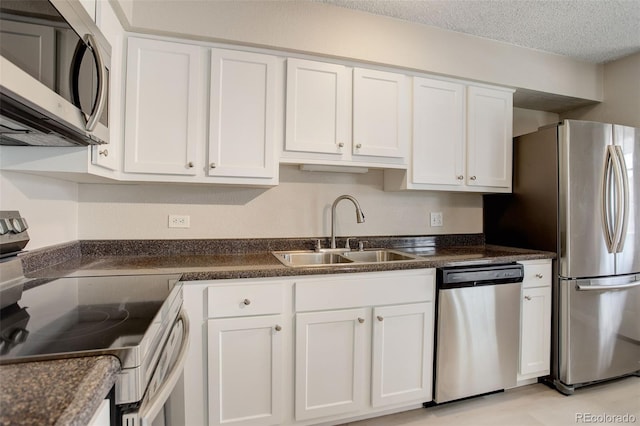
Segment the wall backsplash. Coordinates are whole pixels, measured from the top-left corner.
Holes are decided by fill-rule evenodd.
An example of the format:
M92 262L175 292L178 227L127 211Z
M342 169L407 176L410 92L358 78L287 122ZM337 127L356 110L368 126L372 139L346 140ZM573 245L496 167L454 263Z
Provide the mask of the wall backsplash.
M79 185L80 220L78 233L79 239L92 239L251 238L326 236L330 234L330 209L335 198L342 194L350 194L358 199L366 217L365 223L357 225L353 205L345 200L338 205L336 217L336 235L411 235L482 232L482 197L478 194L427 192L383 192L383 171L371 170L365 174L314 172L301 172L294 166L281 166L280 171L280 184L276 187L264 189L195 185ZM169 214L190 215L189 229L168 228ZM444 226L432 228L429 223L430 211L443 212Z

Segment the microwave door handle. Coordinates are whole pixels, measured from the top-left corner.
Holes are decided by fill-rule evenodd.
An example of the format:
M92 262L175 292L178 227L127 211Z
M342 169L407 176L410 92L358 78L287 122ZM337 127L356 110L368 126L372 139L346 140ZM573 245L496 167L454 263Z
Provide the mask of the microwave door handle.
M189 343L189 325L187 317L182 309L178 318L182 321L184 332L179 352L175 362L171 370L164 379L162 384L154 396L152 400L145 401L140 407L137 414L140 426L150 426L158 414L162 411L165 404L172 392L176 384L181 377L186 360Z
M97 85L98 83L97 96L93 106L91 115L88 117L86 125L86 130L90 131L94 130L103 111L107 97L106 75L104 63L99 47L93 35L91 34L86 34L85 38L94 56L97 73Z
M104 63L94 37L90 34L86 34L84 40L80 40L77 45L74 54L71 67L70 82L72 96L72 100L75 106L81 109L80 90L79 91L80 79L80 71L83 58L88 46L93 53L97 73L97 82L98 88L96 98L93 104L91 114L87 115L83 111L82 115L85 121L85 129L88 131L93 131L103 110L106 99L106 84Z
M601 190L601 214L604 239L609 253L613 253L614 244L610 213L611 215L611 188L612 162L613 162L611 146L608 146L605 154L603 172Z
M620 211L618 212L620 227L620 231L614 252L619 253L623 251L629 219L629 179L626 164L624 157L624 153L621 146L617 145L615 147L616 159L619 169L619 175L620 184L619 188L621 192L618 196L622 198Z

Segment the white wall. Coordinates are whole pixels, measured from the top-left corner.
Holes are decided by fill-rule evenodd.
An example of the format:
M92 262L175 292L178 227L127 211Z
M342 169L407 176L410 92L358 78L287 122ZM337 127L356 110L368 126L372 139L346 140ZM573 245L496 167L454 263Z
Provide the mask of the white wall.
M18 210L27 220L29 227L28 232L30 239L26 249L34 249L60 243L77 240L79 219L78 212L78 184L54 179L25 174L4 171L0 173L0 210Z
M269 48L365 62L452 76L536 91L599 101L603 97L602 66L579 61L557 55L415 23L311 1L270 1L256 0L230 1L148 0L144 1L116 0L122 6L131 30Z
M482 197L477 194L426 192L383 192L383 171L372 170L365 174L313 172L301 172L294 166L282 166L279 186L267 190L263 189L185 185L80 185L79 196L80 218L79 239L218 238L320 237L330 235L330 207L337 196L348 193L357 198L367 218L364 224L356 224L354 206L348 201L339 202L336 215L337 235L417 235L447 233L482 233ZM168 229L168 214L190 215L190 229ZM430 211L444 212L444 227L431 228L429 224Z
M640 53L604 65L604 99L602 103L574 110L561 115L562 117L627 125L640 128Z

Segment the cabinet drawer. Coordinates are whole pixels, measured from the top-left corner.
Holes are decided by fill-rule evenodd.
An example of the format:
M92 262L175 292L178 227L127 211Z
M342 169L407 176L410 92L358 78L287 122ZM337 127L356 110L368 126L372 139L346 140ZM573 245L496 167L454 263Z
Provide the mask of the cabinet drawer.
M534 263L524 263L524 273L523 288L528 288L550 286L552 279L552 270L550 262Z
M392 272L334 275L308 279L299 279L295 285L295 311L307 311L367 306L372 306L432 301L434 297L435 285L435 273L432 269L407 272Z
M283 290L281 284L257 284L255 285L239 285L215 287L210 287L207 289L208 305L208 318L213 318L275 314L281 313L283 309Z

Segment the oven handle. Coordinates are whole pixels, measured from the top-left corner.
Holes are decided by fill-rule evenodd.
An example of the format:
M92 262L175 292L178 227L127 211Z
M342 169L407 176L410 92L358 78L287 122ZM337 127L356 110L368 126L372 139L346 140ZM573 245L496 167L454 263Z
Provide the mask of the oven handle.
M152 400L144 402L140 407L137 414L140 426L150 426L158 414L162 411L165 404L171 394L183 371L186 360L189 343L189 322L184 310L181 310L178 317L183 323L183 328L184 332L179 353L173 367L172 371L168 374L160 388Z

